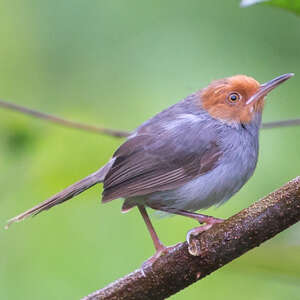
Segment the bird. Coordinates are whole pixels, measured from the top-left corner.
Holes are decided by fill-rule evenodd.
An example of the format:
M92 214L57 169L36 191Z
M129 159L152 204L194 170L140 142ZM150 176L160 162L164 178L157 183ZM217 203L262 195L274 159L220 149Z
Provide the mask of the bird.
M156 250L152 262L173 247L166 247L160 240L152 224L146 208L150 208L167 214L179 215L194 219L202 225L192 229L188 233L188 239L192 236L198 234L224 220L201 214L196 211L224 203L240 190L253 174L257 164L259 145L259 131L261 126L262 114L267 94L282 83L292 77L294 73L287 73L262 84L251 77L244 75L237 75L213 81L206 87L194 93L177 103L164 110L137 127L121 146L114 153L111 159L100 169L56 194L50 198L8 221L6 228L11 224L49 209L70 199L97 184L103 183L102 203L106 203L119 198L123 198L122 212L127 212L135 207L139 209L147 227Z

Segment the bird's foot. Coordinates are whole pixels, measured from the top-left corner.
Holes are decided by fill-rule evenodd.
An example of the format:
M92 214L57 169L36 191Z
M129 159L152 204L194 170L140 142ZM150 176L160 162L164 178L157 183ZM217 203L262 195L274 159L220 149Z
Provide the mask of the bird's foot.
M180 243L177 244L169 247L166 247L162 245L156 252L153 256L148 259L142 264L141 269L142 273L145 274L146 269L152 268L153 266L159 258L163 256L172 252Z
M215 224L221 223L225 220L208 216L204 221L203 217L202 219L198 221L201 223L205 222L207 224L192 229L187 233L186 240L187 240L189 253L194 256L199 256L201 253L200 245L198 240L194 238L203 232L209 229Z
M210 216L198 214L196 218L194 219L197 219L200 224L206 223L207 225L211 225L210 227L202 231L204 231L208 229L213 225L218 223L222 223L224 220L225 219L217 218Z

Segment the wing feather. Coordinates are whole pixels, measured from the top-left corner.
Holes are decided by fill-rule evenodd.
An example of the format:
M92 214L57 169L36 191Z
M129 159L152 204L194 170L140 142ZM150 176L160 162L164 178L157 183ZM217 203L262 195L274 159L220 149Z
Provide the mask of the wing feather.
M157 142L154 136L150 135L141 135L133 138L124 143L116 152L114 156L116 159L114 164L106 176L104 182L104 188L102 201L106 202L120 197L125 198L136 196L144 195L158 191L169 190L178 187L213 168L221 154L220 150L213 138L208 141L199 139L197 143L192 141L192 145L187 145L184 141L180 143L180 139L165 141L166 137L162 142Z

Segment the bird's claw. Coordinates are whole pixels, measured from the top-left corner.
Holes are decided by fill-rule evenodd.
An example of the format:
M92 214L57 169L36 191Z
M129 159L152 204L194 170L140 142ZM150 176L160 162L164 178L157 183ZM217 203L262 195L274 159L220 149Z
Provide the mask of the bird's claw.
M208 230L209 229L215 224L221 223L225 220L211 217L208 217L210 218L206 220L206 224L192 229L187 233L186 240L188 244L188 249L190 254L194 256L199 256L201 252L199 240L195 238L193 238L197 236L203 232Z
M163 256L172 252L177 246L181 244L182 243L179 243L173 246L168 247L162 246L161 249L157 250L155 254L144 262L141 267L141 272L142 270L143 275L145 275L146 270L153 267L159 258Z

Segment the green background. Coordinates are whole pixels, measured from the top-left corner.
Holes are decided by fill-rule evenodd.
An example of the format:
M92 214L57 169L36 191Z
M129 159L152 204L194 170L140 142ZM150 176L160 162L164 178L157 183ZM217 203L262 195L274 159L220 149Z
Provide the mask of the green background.
M265 122L300 117L299 83L300 79L300 18L289 12L263 5L240 9L238 1L121 0L23 1L7 0L0 3L0 98L71 119L113 128L131 130L156 113L208 84L211 80L242 73L252 76L263 82L283 73L295 72L296 76L269 96L263 118ZM0 229L0 299L78 299L139 267L154 252L152 243L141 218L136 209L124 215L120 213L121 199L104 205L100 203L101 187L97 186L73 200L27 221L11 227L8 231ZM0 223L3 228L7 219L29 208L77 180L96 170L107 161L122 140L60 127L38 120L0 109L0 208ZM300 299L300 237L298 224L199 282L175 295L171 299ZM210 209L207 213L226 218L237 212L299 174L300 127L261 131L260 157L256 172L246 186L225 205L218 209ZM168 245L184 240L186 232L197 223L180 217L153 221L163 242Z

